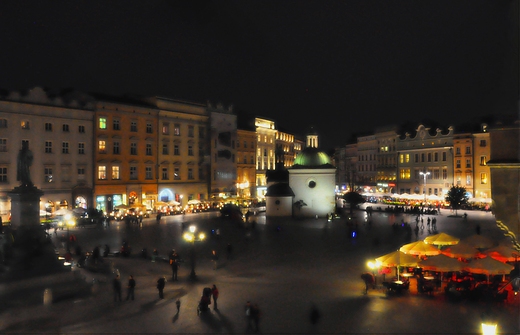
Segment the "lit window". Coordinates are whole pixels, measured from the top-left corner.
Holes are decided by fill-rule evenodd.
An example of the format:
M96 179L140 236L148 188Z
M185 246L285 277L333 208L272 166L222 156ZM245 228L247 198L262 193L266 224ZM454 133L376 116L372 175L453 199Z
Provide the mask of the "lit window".
M101 153L106 153L106 141L102 140L99 140L98 143L98 152Z
M53 169L50 167L45 167L44 170L44 180L49 183L53 181Z
M30 125L29 121L21 121L21 128L26 130L30 129Z
M98 166L98 179L101 180L106 180L107 178L106 170L106 166L102 165L103 166Z
M103 117L99 118L99 129L107 129L107 118Z
M174 135L176 136L180 136L181 134L180 128L180 124L174 124Z
M481 156L480 159L480 165L482 166L486 166L487 164L487 157L485 156Z
M115 180L119 180L120 178L120 167L118 166L112 166L112 179Z
M162 134L164 135L168 135L169 133L169 123L163 123L162 130Z
M481 184L487 184L488 180L487 177L487 173L481 173L480 176Z
M400 178L403 179L410 179L411 175L410 174L410 169L400 169Z

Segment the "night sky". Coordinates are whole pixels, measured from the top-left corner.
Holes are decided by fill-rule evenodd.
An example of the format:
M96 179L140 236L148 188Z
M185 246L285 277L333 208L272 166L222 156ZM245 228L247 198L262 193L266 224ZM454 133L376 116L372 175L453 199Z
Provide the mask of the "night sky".
M278 128L302 135L312 126L319 132L323 150L345 144L352 134L374 130L378 126L432 120L447 125L479 119L486 115L518 112L518 1L474 0L440 1L303 0L251 1L247 0L123 1L34 1L0 3L0 33L2 44L0 55L0 89L23 90L39 86L55 90L73 88L80 91L121 95L125 94L154 95L189 101L233 104L236 112L274 119Z

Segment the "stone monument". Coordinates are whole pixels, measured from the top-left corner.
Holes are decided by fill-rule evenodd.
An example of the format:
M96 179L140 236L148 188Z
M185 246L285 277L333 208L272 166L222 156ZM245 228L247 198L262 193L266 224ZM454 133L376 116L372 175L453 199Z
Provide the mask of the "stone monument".
M68 271L64 265L58 261L52 242L48 237L43 227L40 223L39 210L40 198L44 193L32 183L30 176L30 169L33 159L32 153L29 149L27 143L23 143L17 159L17 179L21 184L8 193L11 200L11 225L6 231L11 240L4 251L7 265L7 269L0 277L4 281L13 280Z

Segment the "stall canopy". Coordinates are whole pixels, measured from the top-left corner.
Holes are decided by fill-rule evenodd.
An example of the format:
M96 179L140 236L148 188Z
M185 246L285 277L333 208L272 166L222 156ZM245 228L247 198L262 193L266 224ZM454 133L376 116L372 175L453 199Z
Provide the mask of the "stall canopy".
M400 266L417 266L418 259L411 255L402 252L398 250L376 258L376 262L381 265L387 267L394 267L398 268ZM397 269L397 275L399 279L399 272Z
M442 254L452 258L458 258L469 259L479 257L480 253L479 250L472 246L464 242L459 242L458 244L450 247L446 249L442 250Z
M420 262L418 266L424 269L424 270L442 272L461 271L466 264L454 258L451 258L442 254L429 258Z
M506 262L516 262L514 261L520 260L520 252L513 248L507 246L499 245L499 246L491 248L485 251L484 253L490 257L494 259L505 263Z
M479 274L494 275L498 275L503 274L501 275L509 274L514 267L513 266L496 260L489 257L479 259L474 259L462 269L470 273Z
M424 241L425 243L430 244L442 246L447 245L455 245L459 243L460 239L456 237L449 235L445 233L441 233L433 235L432 235L425 238Z
M427 244L423 241L417 241L407 244L403 245L399 250L407 254L423 256L433 256L438 255L442 252L439 249L434 246L430 244Z
M463 242L472 246L478 249L487 249L493 247L496 243L491 239L487 237L482 235L475 234L463 239Z

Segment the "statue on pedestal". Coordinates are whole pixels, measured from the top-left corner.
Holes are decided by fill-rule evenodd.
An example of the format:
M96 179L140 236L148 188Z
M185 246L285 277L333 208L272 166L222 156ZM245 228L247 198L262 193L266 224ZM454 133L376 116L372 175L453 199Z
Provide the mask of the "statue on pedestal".
M17 181L21 182L21 186L31 187L33 184L30 177L30 167L33 161L33 156L32 152L28 149L28 142L22 142L22 148L18 154L17 165Z

